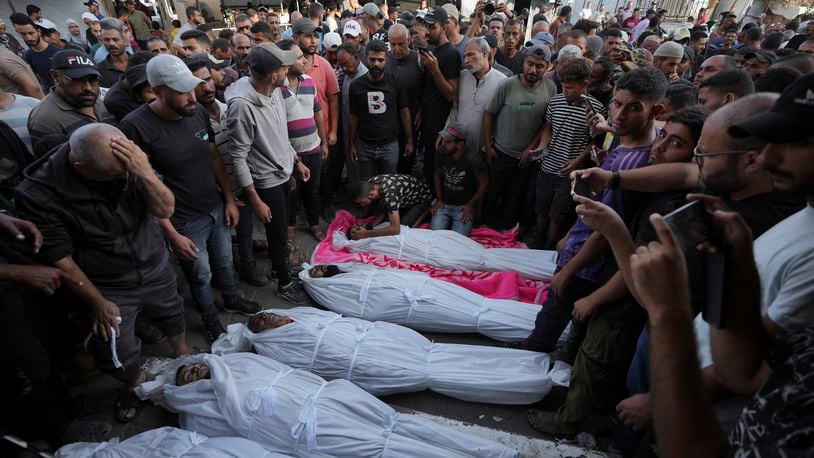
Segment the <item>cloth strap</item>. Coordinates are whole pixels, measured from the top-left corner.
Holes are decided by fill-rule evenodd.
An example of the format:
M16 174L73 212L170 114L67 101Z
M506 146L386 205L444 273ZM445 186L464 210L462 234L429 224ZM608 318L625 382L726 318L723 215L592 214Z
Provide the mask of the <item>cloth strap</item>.
M381 455L382 457L386 456L392 434L395 427L400 418L399 412L393 411L389 416L388 420L388 424L383 433L385 440Z
M364 284L360 290L359 297L359 301L361 304L360 317L364 319L364 313L369 289L373 279L376 275L378 273L378 269L372 269L367 278Z
M409 308L405 324L406 327L410 322L411 316L413 312L419 301L428 301L433 299L433 297L429 295L423 296L421 294L422 290L429 280L429 278L425 278L422 283L420 287L416 290L408 289L403 292L406 298L410 303L410 308Z
M329 383L324 380L318 390L313 394L309 395L298 416L297 423L292 427L291 434L295 441L295 452L299 445L300 438L305 434L306 440L306 445L309 452L312 452L317 449L316 431L317 425L317 414L316 403L317 399L325 387ZM295 457L298 454L294 453Z
M273 416L275 413L275 404L274 387L279 381L293 371L290 367L287 370L278 372L274 379L265 387L253 390L248 394L246 402L247 407L253 414L251 424L248 431L247 438L251 440L257 415L262 411L263 416Z
M348 368L348 372L346 378L347 380L351 381L352 373L359 350L363 342L371 331L375 328L375 323L367 322L361 329L361 333L355 338L356 342L353 354Z
M430 237L428 238L426 242L424 260L424 264L429 264L429 258L430 250L432 246L432 241L436 233L436 231L431 231L430 233Z
M109 341L110 348L112 361L114 368L118 369L124 366L120 361L117 355L116 344L117 337L114 329L111 325L110 329L111 337ZM87 353L88 348L88 344L90 340L93 335L93 332L90 332L83 342L83 347ZM119 323L121 323L121 318L117 317Z
M402 255L405 241L406 239L405 235L402 230L402 232L397 237L399 241L399 250L397 255L397 259L402 259Z
M312 372L321 343L326 333L329 326L342 317L341 313L337 315L325 324L321 325L322 329L316 342L310 363L308 369L309 372Z
M490 308L487 304L488 298L484 297L481 307L479 311L476 316L476 323L475 328L476 332L480 332L480 327L482 314L490 310Z

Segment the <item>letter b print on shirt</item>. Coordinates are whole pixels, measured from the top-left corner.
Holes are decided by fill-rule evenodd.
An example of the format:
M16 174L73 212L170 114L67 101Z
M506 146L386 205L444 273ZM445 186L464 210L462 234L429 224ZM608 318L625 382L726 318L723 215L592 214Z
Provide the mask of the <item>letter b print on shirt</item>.
M379 91L374 92L367 92L368 105L368 109L370 114L381 114L385 113L387 108L384 99L384 93Z

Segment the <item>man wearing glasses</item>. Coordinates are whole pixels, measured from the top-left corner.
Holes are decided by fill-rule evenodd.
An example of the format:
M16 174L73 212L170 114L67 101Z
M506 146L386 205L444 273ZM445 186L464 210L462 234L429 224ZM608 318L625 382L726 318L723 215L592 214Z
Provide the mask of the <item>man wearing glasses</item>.
M88 54L77 50L62 50L53 55L50 73L54 81L54 89L32 110L28 120L28 129L32 138L32 147L35 155L40 156L48 151L49 139L45 137L61 134L67 136L78 126L101 121L105 109L99 96L101 75Z

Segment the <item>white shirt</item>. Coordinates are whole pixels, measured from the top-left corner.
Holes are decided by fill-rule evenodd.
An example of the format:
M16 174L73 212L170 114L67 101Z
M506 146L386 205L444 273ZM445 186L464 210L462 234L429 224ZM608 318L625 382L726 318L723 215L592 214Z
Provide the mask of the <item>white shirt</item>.
M631 43L636 43L636 42L641 34L649 25L650 21L646 18L644 18L632 29L631 34Z
M457 99L453 102L453 108L450 113L447 124L456 121L463 124L467 132L467 138L466 149L468 153L478 154L483 146L482 123L485 108L499 84L507 76L492 68L478 81L470 70L462 70L460 75Z
M579 18L581 19L585 19L589 20L592 19L593 11L589 8L583 8L579 14Z

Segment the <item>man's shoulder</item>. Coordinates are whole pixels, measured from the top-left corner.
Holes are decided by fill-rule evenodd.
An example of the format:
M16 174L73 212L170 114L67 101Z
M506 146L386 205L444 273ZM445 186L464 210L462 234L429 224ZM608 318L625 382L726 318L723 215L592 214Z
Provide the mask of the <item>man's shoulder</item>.
M137 129L147 122L148 117L150 118L154 118L152 110L148 104L143 104L123 118L120 124L120 128L124 129L132 127Z

